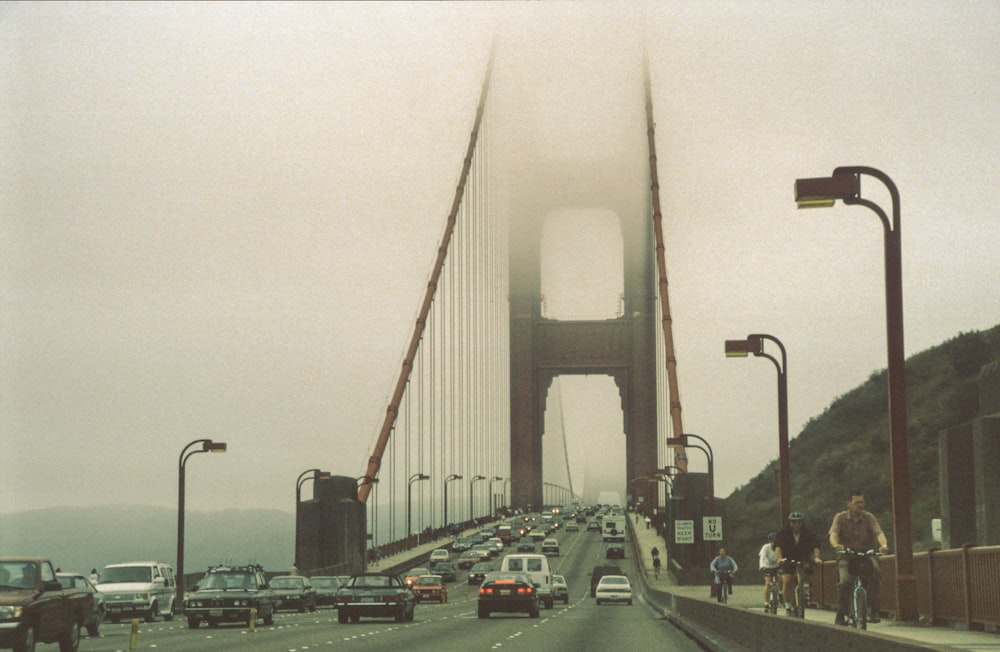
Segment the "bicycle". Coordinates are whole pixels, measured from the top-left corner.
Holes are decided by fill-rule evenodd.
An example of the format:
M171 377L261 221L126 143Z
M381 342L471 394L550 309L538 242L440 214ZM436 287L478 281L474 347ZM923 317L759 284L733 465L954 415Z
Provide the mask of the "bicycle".
M653 559L654 579L658 579L660 573L661 565L660 557L656 555Z
M765 568L760 570L765 576L769 576L770 580L766 611L771 614L777 614L779 607L782 603L781 586L781 582L777 567L773 568Z
M810 590L806 575L807 569L811 567L809 563L796 560L785 559L780 562L785 567L792 567L794 570L794 579L792 605L792 615L798 618L805 618L805 607L810 598L809 594Z
M871 573L871 566L875 563L874 559L880 555L879 550L871 550L861 551L848 548L837 552L838 555L846 556L848 563L848 574L854 578L854 586L852 592L851 599L848 604L848 613L844 614L845 623L857 629L866 630L868 621L868 597L863 577Z
M733 572L729 571L718 571L717 574L719 580L717 598L719 603L728 603L728 596L732 590Z

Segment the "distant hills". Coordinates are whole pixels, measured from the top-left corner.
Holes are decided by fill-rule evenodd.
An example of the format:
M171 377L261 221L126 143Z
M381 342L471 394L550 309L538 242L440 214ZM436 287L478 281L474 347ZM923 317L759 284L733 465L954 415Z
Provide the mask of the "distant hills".
M887 375L885 369L874 372L865 383L833 401L822 414L812 418L790 443L792 510L805 512L807 525L823 540L825 558L832 558L826 536L834 514L845 509L848 492L855 487L865 493L868 510L877 516L894 551L888 426ZM941 545L932 540L931 519L941 517L938 436L946 428L969 423L979 413L977 379L983 366L1000 359L1000 325L989 330L964 333L906 360L908 412L909 464L912 511L912 539L915 552ZM742 568L757 569L757 555L769 531L778 528L777 459L745 485L738 488L724 501L723 529L727 547ZM754 572L744 576L757 580Z
M173 509L130 505L86 508L60 507L0 515L0 555L38 555L47 557L64 570L87 572L93 568L124 561L155 560L174 564L177 550L177 511ZM226 510L217 512L187 512L185 520L185 571L192 572L219 563L260 563L266 570L290 570L294 553L294 513L277 510Z

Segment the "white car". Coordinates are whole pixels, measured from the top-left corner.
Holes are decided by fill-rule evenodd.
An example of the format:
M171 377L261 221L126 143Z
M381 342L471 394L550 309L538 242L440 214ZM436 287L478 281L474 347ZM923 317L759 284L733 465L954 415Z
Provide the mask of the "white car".
M432 566L435 562L444 561L450 561L450 554L448 550L444 548L434 549L430 554L429 561Z
M629 580L626 576L620 575L605 575L600 579L595 592L596 604L599 605L605 602L624 602L629 605L632 605L632 588Z

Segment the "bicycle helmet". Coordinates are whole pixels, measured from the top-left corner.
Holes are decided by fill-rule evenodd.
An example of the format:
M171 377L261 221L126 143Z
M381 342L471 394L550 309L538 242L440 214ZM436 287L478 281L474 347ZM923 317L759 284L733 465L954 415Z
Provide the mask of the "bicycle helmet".
M768 540L770 541L774 541L776 538L776 532L770 532L768 535Z
M800 521L804 519L804 515L800 512L796 511L790 514L788 518L791 521Z

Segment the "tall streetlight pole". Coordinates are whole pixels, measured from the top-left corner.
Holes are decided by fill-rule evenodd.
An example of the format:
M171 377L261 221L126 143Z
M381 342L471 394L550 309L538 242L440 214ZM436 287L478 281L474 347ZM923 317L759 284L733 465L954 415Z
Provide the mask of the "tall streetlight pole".
M486 477L482 475L474 475L470 480L470 493L469 497L470 511L470 520L474 522L475 521L474 510L474 485L476 481L486 480Z
M667 439L667 446L678 446L686 448L694 448L700 450L706 454L708 467L709 490L708 505L709 515L715 516L715 503L714 496L715 492L714 477L714 454L710 445L704 438L694 434L685 434L680 437ZM695 438L704 444L704 447L694 444L688 443L688 438Z
M890 469L892 485L893 518L896 543L896 578L897 620L908 622L918 620L912 552L911 508L908 463L908 444L902 287L900 222L900 198L895 183L884 173L869 166L836 167L831 177L799 179L795 183L795 198L799 208L832 206L838 198L848 205L861 205L875 213L882 223L884 234L886 329L888 357L888 391L890 431ZM860 196L860 175L873 177L882 183L890 193L892 208L891 221L882 208L875 203Z
M490 496L490 518L494 517L496 513L495 499L495 495L492 488L494 481L502 481L505 479L499 476L495 476L489 479L488 488Z
M504 506L505 508L509 508L510 504L509 495L510 495L507 488L511 481L511 477L506 477L503 482Z
M407 491L407 509L406 513L407 517L407 536L408 538L412 535L411 520L411 509L412 487L413 483L419 481L428 480L431 476L421 473L417 473L409 477Z
M303 472L297 479L296 483L295 506L295 517L296 521L295 534L294 564L297 568L301 568L301 487L307 480L311 479L315 481L322 479L327 479L331 476L330 472L322 471L318 468L314 468ZM308 478L309 474L312 474L312 478Z
M787 390L787 354L782 342L770 334L751 334L744 340L725 340L725 352L727 357L746 357L751 353L756 357L762 357L772 361L777 371L779 458L779 527L783 526L791 509L790 464ZM773 356L764 351L764 340L774 342L780 350L781 363Z
M448 484L452 481L457 480L461 480L462 476L458 474L451 474L444 479L444 490L443 494L444 506L443 512L444 522L444 527L448 528L449 524L448 517L448 510L449 506L448 495Z
M214 442L210 439L197 439L186 445L179 456L178 476L179 480L178 491L178 519L177 536L176 585L176 591L175 610L178 604L183 612L184 582L184 534L185 512L185 467L187 459L194 454L206 452L226 452L227 444L223 442ZM188 450L200 443L202 448L194 450Z

